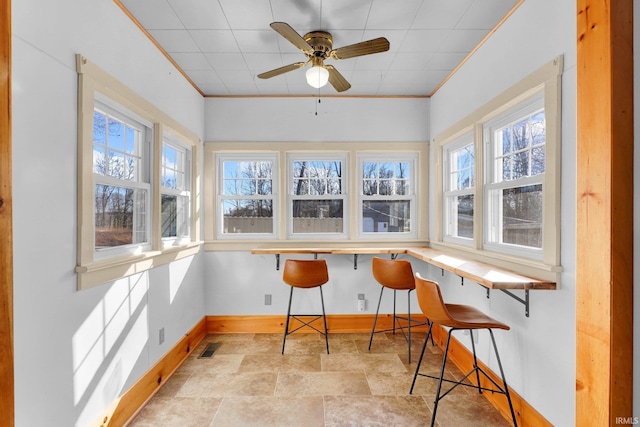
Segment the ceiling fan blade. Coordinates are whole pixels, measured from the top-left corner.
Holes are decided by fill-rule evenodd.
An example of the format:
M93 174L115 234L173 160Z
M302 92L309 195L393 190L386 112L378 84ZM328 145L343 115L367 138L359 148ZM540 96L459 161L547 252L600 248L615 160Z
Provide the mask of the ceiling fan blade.
M274 22L269 25L273 29L281 35L295 46L306 54L313 55L314 50L304 39L304 38L297 33L293 28L286 23L282 22Z
M268 79L290 71L292 71L305 66L308 62L298 62L275 69L257 75L258 78L264 79Z
M339 48L332 51L330 55L332 59L336 59L337 60L372 54L388 51L390 47L389 41L383 37L370 40Z
M329 73L329 83L334 87L337 92L342 92L348 90L351 86L349 82L331 65L326 65L324 69L327 69Z

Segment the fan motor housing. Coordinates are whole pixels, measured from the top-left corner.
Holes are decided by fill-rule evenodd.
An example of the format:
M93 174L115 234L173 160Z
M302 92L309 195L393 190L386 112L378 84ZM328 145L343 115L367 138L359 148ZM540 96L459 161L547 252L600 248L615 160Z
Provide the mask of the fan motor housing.
M304 39L314 50L314 55L324 57L332 50L333 39L330 33L322 31L314 31L308 33L304 35Z

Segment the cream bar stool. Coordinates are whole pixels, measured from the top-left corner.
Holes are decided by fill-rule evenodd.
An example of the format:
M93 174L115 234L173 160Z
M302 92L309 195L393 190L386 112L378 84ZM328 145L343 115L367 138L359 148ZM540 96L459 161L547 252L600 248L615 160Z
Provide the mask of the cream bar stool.
M514 426L518 425L493 333L493 329L510 330L509 326L486 315L472 306L452 304L444 304L439 286L436 282L424 279L417 273L416 278L416 290L418 301L422 311L432 322L417 365L410 391L412 394L417 376L421 376L438 379L438 385L432 413L431 426L434 426L439 401L459 385L477 388L480 394L484 390L504 394L507 398ZM444 379L445 369L451 335L454 330L470 330L474 364L473 369L458 381ZM436 377L419 372L428 338L434 323L450 328L447 337L440 376ZM487 374L477 363L476 353L472 330L485 329L489 331L496 357L502 380L502 387ZM486 388L480 384L480 374L487 378L495 388ZM475 375L477 386L463 382L474 373ZM452 387L445 392L441 393L443 381L453 383Z
M327 326L322 287L329 280L326 260L322 259L306 260L299 260L287 259L284 266L283 275L283 281L291 286L285 329L282 348L283 355L287 336L306 326L311 328L325 336L327 352L329 355L329 350ZM322 315L310 314L291 314L291 307L293 292L294 288L313 288L318 287L320 291L322 310ZM316 328L312 323L322 318L324 322L324 332ZM292 330L289 330L291 317L303 324ZM312 317L312 319L305 321L299 317Z
M372 272L375 279L381 285L381 289L368 349L371 349L372 341L375 333L379 333L392 331L395 335L396 323L408 342L408 362L411 363L411 331L412 323L416 326L428 324L411 318L411 293L415 288L415 281L411 263L407 260L384 259L379 257L372 258ZM383 293L386 287L393 290L393 324L392 329L376 330L376 326L380 308ZM396 314L396 291L407 291L408 312L407 317L401 317ZM404 327L407 328L407 335L404 334ZM401 324L400 320L405 322L404 326Z

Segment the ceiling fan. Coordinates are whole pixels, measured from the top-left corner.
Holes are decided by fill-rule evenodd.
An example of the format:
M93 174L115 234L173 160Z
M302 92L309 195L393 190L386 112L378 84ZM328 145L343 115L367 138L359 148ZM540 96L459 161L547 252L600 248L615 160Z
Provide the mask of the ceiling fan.
M326 59L340 60L388 51L390 47L389 41L383 37L361 42L336 49L333 49L333 39L330 33L323 31L313 31L301 36L290 26L283 22L274 22L269 25L282 36L303 52L308 57L307 61L295 63L259 74L257 78L267 79L301 68L311 63L312 67L306 73L307 82L314 88L319 88L329 83L339 92L347 91L352 85L331 65L323 64Z

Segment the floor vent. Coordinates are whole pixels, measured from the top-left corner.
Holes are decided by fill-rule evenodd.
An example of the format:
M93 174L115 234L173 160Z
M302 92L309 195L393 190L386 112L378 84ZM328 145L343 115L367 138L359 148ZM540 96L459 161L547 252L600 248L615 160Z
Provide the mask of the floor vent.
M198 358L211 358L217 349L220 347L221 343L209 343L203 352Z

